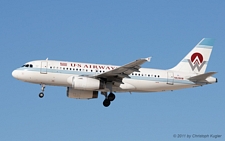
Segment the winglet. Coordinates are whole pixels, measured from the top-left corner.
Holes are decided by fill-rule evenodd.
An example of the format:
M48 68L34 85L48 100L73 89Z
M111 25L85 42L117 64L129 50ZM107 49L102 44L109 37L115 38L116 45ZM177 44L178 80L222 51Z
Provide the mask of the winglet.
M150 62L151 58L152 57L149 57L144 59L149 62Z

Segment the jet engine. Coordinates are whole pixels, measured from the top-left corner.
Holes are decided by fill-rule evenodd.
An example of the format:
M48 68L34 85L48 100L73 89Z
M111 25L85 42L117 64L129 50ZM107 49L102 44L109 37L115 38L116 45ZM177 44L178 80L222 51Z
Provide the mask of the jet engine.
M71 83L71 87L78 90L88 90L92 91L95 90L104 89L105 87L105 86L104 82L101 81L97 79L81 76L72 76L68 78L67 81L70 85Z
M97 98L98 96L98 91L94 91L82 90L77 90L70 87L68 87L67 90L67 97L71 98L82 99L90 99Z

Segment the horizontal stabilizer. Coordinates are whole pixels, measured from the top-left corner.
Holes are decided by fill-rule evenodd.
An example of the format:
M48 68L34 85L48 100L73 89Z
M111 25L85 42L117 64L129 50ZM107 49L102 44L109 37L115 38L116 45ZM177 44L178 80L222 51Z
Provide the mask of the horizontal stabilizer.
M218 72L208 72L203 74L202 74L192 77L189 78L190 81L201 81L205 80L209 77L215 74L216 73Z

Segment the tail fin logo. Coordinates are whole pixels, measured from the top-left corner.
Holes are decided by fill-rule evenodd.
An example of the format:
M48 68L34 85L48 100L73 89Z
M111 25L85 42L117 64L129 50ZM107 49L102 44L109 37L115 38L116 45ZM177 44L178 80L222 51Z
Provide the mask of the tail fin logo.
M192 71L196 70L195 69L196 67L198 71L200 71L206 62L207 61L202 61L204 60L203 55L197 52L193 54L192 54L191 58L187 61L189 62L191 69L192 67Z

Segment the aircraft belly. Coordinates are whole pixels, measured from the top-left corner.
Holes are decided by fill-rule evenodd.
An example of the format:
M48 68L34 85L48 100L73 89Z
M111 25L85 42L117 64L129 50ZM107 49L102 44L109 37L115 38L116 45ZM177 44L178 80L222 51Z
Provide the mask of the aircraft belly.
M135 89L131 89L132 92L132 90L134 91L149 92L166 91L179 89L191 87L195 86L193 85L188 84L190 85L188 85L180 83L175 83L172 85L168 84L165 82L156 81L144 80L129 79L125 79L122 81L126 84L129 84L135 87Z
M144 91L149 92L156 91L160 88L165 85L164 83L166 82L159 82L144 80L127 79L126 80L125 78L123 82L126 84L127 83L134 86L136 91Z
M121 84L120 87L121 89L126 90L135 90L137 88L133 85L128 83L123 83L125 84Z

